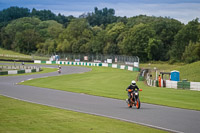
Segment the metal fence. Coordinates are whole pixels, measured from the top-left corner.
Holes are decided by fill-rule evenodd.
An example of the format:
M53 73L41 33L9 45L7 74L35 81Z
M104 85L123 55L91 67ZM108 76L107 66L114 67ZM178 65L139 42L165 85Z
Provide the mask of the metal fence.
M83 61L88 62L107 62L109 58L112 62L112 63L125 64L130 65L134 65L134 63L138 63L139 65L139 57L135 56L131 56L117 55L109 55L93 54L77 54L65 53L61 53L63 54L51 55L40 55L42 54L32 55L32 56L34 60L41 59L41 56L44 60L45 59L51 60L51 58L54 57L52 60L56 60L57 59L61 61L78 61L85 62Z

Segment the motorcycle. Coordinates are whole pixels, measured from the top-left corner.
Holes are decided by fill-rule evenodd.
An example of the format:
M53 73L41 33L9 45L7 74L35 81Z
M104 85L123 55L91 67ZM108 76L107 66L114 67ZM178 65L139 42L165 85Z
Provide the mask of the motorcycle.
M61 73L61 69L58 69L58 73L60 74Z
M58 66L58 72L60 75L61 71L61 66Z
M139 110L141 105L139 97L139 92L140 91L142 91L142 89L138 89L140 90L138 91L134 90L136 91L134 91L130 89L127 91L132 93L131 94L130 102L129 103L128 98L126 101L128 105L129 108L133 108L131 107L136 106L137 110L138 108Z

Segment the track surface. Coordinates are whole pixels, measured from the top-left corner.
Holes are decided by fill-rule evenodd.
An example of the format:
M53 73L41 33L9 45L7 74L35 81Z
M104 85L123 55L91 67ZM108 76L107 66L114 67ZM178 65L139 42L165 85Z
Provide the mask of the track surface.
M165 130L172 132L181 132L196 133L200 132L200 111L197 111L168 107L142 103L141 108L139 110L135 108L129 109L126 104L125 101L101 97L82 94L75 93L56 90L51 89L28 86L21 85L17 85L16 83L32 78L38 78L48 76L60 76L57 72L55 72L44 74L38 74L19 76L0 76L0 95L2 95L34 103L51 106L59 108L71 110L86 113L108 117L122 120L136 123ZM92 69L82 67L68 66L62 66L62 74L69 74L87 72ZM53 66L47 65L47 67L56 67L58 66ZM44 64L39 66L45 66Z

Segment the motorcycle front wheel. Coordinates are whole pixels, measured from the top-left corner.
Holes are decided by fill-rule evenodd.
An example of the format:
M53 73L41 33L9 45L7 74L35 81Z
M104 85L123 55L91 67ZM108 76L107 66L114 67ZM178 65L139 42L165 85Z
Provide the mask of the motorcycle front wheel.
M136 108L139 109L140 109L140 102L139 98L137 99Z

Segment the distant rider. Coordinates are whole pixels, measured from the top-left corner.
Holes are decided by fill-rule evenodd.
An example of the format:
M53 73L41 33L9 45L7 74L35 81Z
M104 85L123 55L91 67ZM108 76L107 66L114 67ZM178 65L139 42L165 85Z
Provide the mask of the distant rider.
M131 86L130 84L126 90L127 91L128 91L128 98L127 102L130 103L131 93L135 91L136 88L138 92L139 90L138 86L137 86L135 81L134 80L131 82ZM129 92L128 90L131 89L133 91Z
M59 64L58 69L58 73L61 73L61 66Z

